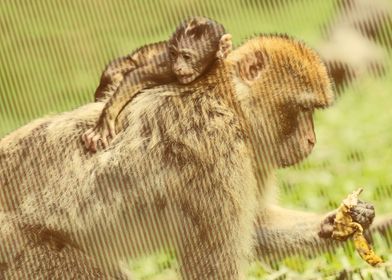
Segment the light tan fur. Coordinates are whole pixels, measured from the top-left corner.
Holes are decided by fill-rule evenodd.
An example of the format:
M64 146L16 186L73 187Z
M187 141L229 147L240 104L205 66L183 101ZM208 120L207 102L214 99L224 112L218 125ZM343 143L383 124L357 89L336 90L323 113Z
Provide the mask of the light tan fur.
M14 256L24 249L23 237L17 229L25 225L39 225L50 230L62 232L90 256L94 257L104 271L114 272L118 261L159 249L176 249L183 279L243 279L246 263L251 255L256 213L262 229L266 224L272 232L263 237L267 239L280 231L285 220L294 220L286 210L270 205L267 197L273 192L274 185L268 184L274 169L299 162L310 153L315 142L312 115L314 109L329 106L333 100L330 82L324 65L315 52L300 42L280 36L257 36L240 47L203 79L192 85L168 85L146 90L136 97L119 116L119 123L123 130L109 148L98 154L88 154L79 138L80 133L93 122L102 108L102 103L89 104L73 111L34 122L0 140L0 192L1 222L0 261L11 262ZM311 216L309 222L296 218L303 223L302 229L311 227L314 234L322 222L321 216ZM280 215L287 218L278 223L275 218Z
M190 84L204 74L217 60L226 58L232 47L230 34L226 34L222 25L210 19L202 17L196 17L188 20L178 26L175 32L168 41L164 41L143 46L129 55L115 60L109 64L101 76L101 80L95 94L96 99L107 100L100 116L95 126L87 130L82 137L87 149L96 152L100 142L105 149L116 135L116 120L123 107L144 89L159 85L167 84L176 81L182 84Z

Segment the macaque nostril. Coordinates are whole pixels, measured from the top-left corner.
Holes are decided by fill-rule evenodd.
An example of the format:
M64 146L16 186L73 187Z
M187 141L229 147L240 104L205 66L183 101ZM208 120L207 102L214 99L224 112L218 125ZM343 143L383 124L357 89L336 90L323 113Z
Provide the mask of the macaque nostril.
M183 72L181 67L179 67L175 69L175 73L178 74L182 74L182 72Z

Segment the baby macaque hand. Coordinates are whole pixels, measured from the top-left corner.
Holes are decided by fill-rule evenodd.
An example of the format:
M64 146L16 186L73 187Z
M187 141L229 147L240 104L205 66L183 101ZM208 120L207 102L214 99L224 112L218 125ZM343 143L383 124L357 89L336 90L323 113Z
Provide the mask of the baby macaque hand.
M232 51L232 35L230 34L226 34L222 36L219 43L219 49L217 53L217 58L222 58L222 59L226 58L228 54Z
M107 148L109 144L111 139L112 139L116 136L115 131L115 121L105 117L101 117L97 123L95 127L88 130L82 135L82 140L84 141L85 147L89 150L93 152L97 152L98 142L100 141L102 142L103 148Z
M350 215L353 221L361 225L365 229L369 228L373 221L375 217L375 210L373 205L369 203L365 202L359 200L357 205L353 207L350 211ZM332 238L332 234L334 230L334 223L337 211L336 210L328 214L321 224L321 228L319 232L319 236L323 238Z

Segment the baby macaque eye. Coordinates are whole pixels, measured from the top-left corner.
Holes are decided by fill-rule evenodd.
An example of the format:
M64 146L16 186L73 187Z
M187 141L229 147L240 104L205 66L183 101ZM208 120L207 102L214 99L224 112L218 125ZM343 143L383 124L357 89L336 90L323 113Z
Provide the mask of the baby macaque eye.
M169 54L171 58L175 58L177 55L176 51L172 50L170 50Z

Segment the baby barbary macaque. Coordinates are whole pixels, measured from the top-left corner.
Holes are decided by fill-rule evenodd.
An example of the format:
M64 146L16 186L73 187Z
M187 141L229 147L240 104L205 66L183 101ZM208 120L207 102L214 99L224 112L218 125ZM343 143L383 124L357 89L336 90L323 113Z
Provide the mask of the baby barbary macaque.
M182 84L189 84L205 73L217 60L225 58L232 48L231 35L226 33L224 27L214 20L202 17L194 17L180 24L169 40L144 46L138 49L129 55L116 59L107 66L101 77L100 84L95 93L95 100L108 100L95 126L84 133L82 138L87 149L96 152L98 141L102 141L102 145L106 148L116 134L115 127L115 122L118 115L127 103L131 101L141 90L154 86L177 81Z

